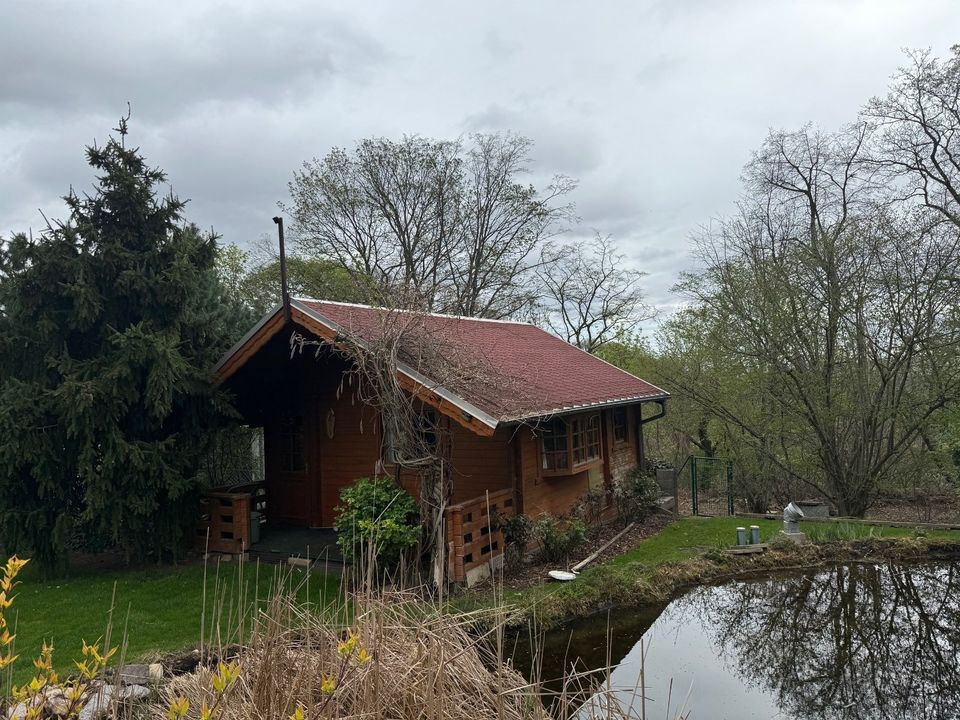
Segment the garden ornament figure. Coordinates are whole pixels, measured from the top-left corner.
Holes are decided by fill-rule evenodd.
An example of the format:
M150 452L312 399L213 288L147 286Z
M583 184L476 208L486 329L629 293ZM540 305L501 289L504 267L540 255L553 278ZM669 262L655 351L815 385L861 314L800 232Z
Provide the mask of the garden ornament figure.
M784 532L788 534L795 534L800 532L799 527L799 521L804 518L804 513L794 502L790 502L785 508L783 512L784 524Z

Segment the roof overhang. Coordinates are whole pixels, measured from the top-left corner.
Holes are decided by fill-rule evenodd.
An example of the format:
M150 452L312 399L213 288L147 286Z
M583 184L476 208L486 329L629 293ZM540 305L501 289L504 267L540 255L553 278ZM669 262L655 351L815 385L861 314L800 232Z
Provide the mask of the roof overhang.
M538 422L551 419L551 418L626 405L633 405L645 402L657 402L662 403L670 398L670 393L663 392L662 394L648 394L601 401L561 407L546 411L539 411L534 414L520 415L502 419L502 423L512 423Z
M478 435L487 436L493 435L500 422L495 418L441 385L433 382L413 368L404 363L398 363L397 374L402 386L416 397ZM278 305L255 325L221 359L215 368L216 381L223 384L269 341L286 327L282 306ZM305 328L333 347L344 347L346 338L361 348L368 346L364 340L353 335L338 324L317 311L296 300L290 300L292 322Z

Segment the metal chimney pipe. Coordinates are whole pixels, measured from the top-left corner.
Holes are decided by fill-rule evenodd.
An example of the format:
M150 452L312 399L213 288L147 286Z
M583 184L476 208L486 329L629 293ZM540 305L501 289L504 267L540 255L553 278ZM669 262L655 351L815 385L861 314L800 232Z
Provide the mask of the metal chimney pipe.
M289 324L291 320L291 310L288 286L285 250L285 244L283 218L279 216L274 216L273 221L278 227L279 249L279 259L281 279L281 285L282 301L285 323Z

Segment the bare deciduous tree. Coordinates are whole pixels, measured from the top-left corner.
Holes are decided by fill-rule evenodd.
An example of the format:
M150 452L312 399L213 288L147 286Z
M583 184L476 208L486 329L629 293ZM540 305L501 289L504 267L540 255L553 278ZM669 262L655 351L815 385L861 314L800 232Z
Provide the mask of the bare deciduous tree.
M597 234L591 243L547 248L538 275L544 289L543 322L557 335L591 354L608 342L635 333L643 322L655 316L654 310L644 302L644 296L640 283L645 274L629 267L624 255L618 253L611 237Z
M921 209L892 203L873 183L874 164L863 160L869 129L861 125L833 136L810 131L772 134L747 168L748 194L737 217L722 222L699 239L698 250L704 273L687 277L682 287L725 332L717 336L727 352L740 358L746 371L752 368L774 378L769 390L786 418L777 447L768 443L769 428L756 426L705 391L702 400L745 430L745 438L769 450L769 455L782 469L835 502L842 514L862 515L876 497L877 488L935 415L960 398L960 363L955 359L960 340L957 322L960 237L953 226L940 222ZM809 460L815 459L816 472L809 474Z
M864 111L864 118L878 125L878 148L872 161L903 182L908 196L915 197L956 225L960 225L960 44L952 47L952 56L941 62L928 51L908 53L909 64L897 72L887 96L871 99Z
M520 181L527 174L532 142L512 134L472 135L467 143L407 137L398 142L382 139L363 140L352 153L337 148L321 160L307 162L290 183L291 205L285 209L294 217L294 233L302 251L325 257L373 282L366 285L372 304L392 306L391 295L418 295L418 304L429 310L468 316L500 318L514 315L531 302L530 280L540 261L538 249L572 217L572 207L562 199L575 187L570 179L558 176L542 191Z

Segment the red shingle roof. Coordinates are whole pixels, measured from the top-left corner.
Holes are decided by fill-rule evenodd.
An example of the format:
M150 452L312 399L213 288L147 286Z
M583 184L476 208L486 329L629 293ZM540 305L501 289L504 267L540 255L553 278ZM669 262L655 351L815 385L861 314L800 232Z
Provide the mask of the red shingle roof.
M587 407L669 397L665 391L567 343L531 324L509 321L499 321L432 314L415 314L416 324L432 337L439 338L445 345L469 360L469 367L476 367L485 381L450 389L453 394L481 411L496 423L548 416ZM368 306L304 299L293 302L320 321L336 330L370 342L381 332L386 311ZM409 362L413 370L418 370L415 362Z

